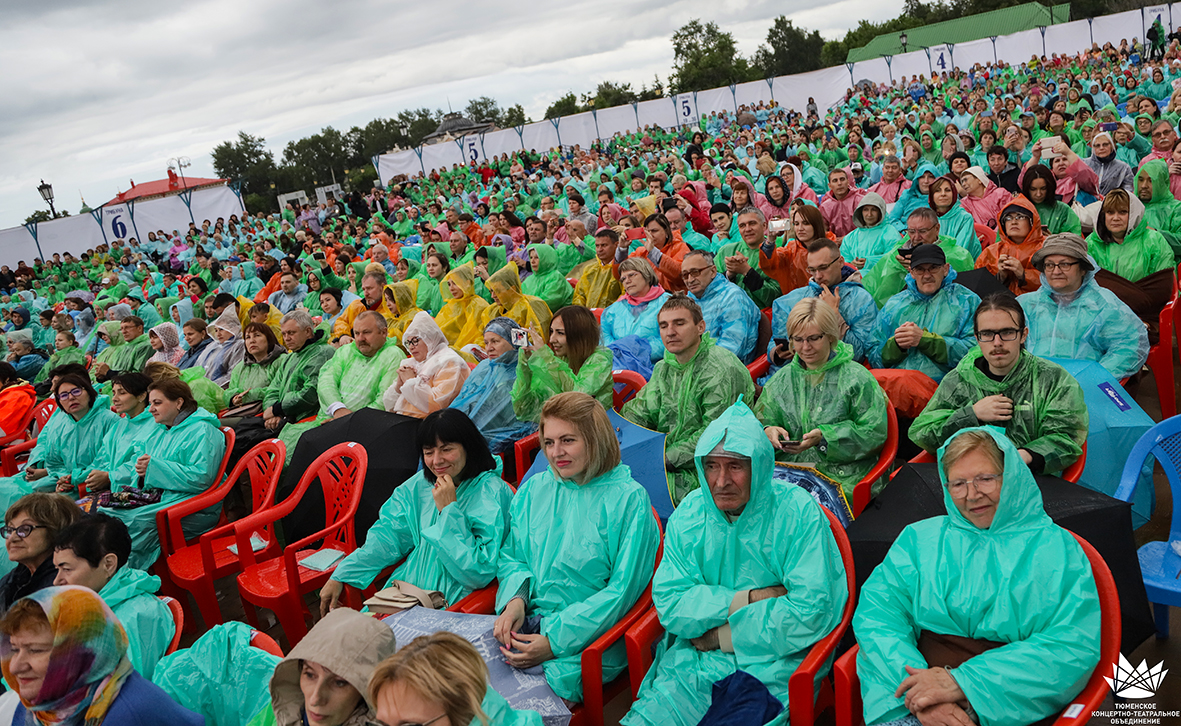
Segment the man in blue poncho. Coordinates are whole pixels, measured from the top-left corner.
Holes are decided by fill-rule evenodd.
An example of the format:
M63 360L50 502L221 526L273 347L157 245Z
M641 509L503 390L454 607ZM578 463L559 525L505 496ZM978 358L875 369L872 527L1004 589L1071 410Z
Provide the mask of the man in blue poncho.
M696 445L695 464L701 487L688 494L669 520L663 558L653 579L653 599L661 621L669 635L638 694L638 700L621 722L626 726L645 724L697 724L710 706L712 685L740 669L760 680L786 708L773 723L787 723L788 680L812 645L837 627L848 595L845 570L825 513L803 488L771 479L775 455L769 441L748 405L740 400L707 427Z
M682 275L691 298L700 305L708 331L716 344L731 351L745 363L752 362L757 339L760 311L748 295L723 275L718 274L714 257L711 253L699 250L690 250L682 261Z

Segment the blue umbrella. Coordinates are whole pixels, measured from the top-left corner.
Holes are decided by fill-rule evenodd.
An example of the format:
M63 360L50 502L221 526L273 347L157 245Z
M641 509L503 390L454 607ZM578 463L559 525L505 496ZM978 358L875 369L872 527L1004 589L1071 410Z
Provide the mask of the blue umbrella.
M665 434L641 427L625 419L612 409L607 412L620 444L622 463L629 466L632 477L644 487L662 523L666 523L674 508L664 465ZM535 460L523 479L523 483L549 466L543 452Z
M1131 450L1142 434L1155 424L1152 420L1109 372L1096 362L1081 360L1048 358L1067 370L1082 387L1089 417L1088 456L1079 484L1112 497L1120 482L1124 465ZM1133 501L1133 527L1140 527L1149 520L1155 505L1155 496L1150 463L1142 477Z

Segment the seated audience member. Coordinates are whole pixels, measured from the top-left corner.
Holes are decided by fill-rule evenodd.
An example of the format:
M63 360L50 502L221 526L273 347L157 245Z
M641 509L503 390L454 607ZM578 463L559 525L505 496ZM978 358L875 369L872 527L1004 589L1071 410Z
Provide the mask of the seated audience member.
M523 294L541 299L552 312L571 304L573 291L560 266L557 251L553 245L542 243L529 245L527 250L532 274L522 282L521 290Z
M100 507L101 511L119 519L127 526L134 547L128 563L138 569L146 569L157 561L160 551L156 518L158 511L205 491L213 484L225 450L225 437L217 427L217 417L198 406L190 387L178 378L165 378L154 382L149 389L150 411L157 425L149 428L134 444L135 452L124 457L121 465L110 473L112 495L132 496L144 495L144 505L131 508ZM207 510L186 518L183 523L186 537L191 537L212 527L220 512ZM156 500L153 490L160 492Z
M907 178L903 172L899 158L893 154L887 154L880 160L881 170L881 180L867 188L869 192L879 194L888 205L897 202L903 191L909 189L913 183Z
M1144 207L1138 198L1118 189L1105 196L1096 219L1095 228L1086 239L1088 252L1101 269L1096 274L1096 282L1115 293L1148 327L1149 343L1155 345L1159 340L1159 313L1172 297L1174 273L1173 252L1162 235L1148 226L1144 219Z
M1032 264L1032 257L1041 248L1044 238L1042 223L1034 203L1022 196L1017 196L1003 207L997 218L997 242L985 249L976 260L976 268L986 268L1015 295L1037 290L1040 284L1040 273Z
M603 310L600 321L600 341L606 347L616 342L633 336L647 341L651 350L651 359L656 362L664 357L664 350L661 340L657 318L659 311L670 295L658 283L655 271L648 260L643 258L629 258L620 263L619 270L623 297Z
M632 256L646 257L653 266L656 271L662 287L670 292L685 291L685 286L681 274L682 259L690 249L678 233L674 233L666 216L658 212L645 218L644 223L645 237L641 239L642 245Z
M854 361L851 345L840 340L840 319L831 306L815 297L799 301L788 315L784 330L793 354L791 360L768 380L754 409L781 461L812 463L823 474L840 483L847 499L851 500L854 487L876 463L887 436L887 401L884 393L868 369Z
M5 338L8 350L5 361L13 366L18 376L25 380L31 381L35 379L46 364L49 354L36 349L33 344L32 334L27 329L7 332Z
M1060 199L1056 190L1057 180L1049 168L1041 164L1032 166L1025 170L1022 180L1022 194L1034 204L1043 227L1051 234L1067 232L1081 235L1081 221L1072 208Z
M910 270L906 278L906 288L889 299L878 316L875 340L868 357L871 365L876 368L897 368L918 371L939 382L976 343L972 328L974 313L981 299L973 292L955 282L956 273L947 263L943 249L936 245L926 244L915 247L910 258Z
M924 244L936 245L941 248L952 269L958 272L965 272L975 268L975 261L967 250L957 244L955 239L942 234L940 218L936 212L926 207L920 207L912 212L907 221L906 235L867 272L863 274L863 284L879 307L883 307L888 299L905 288L910 265L910 256L915 248Z
M199 318L191 318L182 325L182 332L186 343L189 347L176 366L182 370L198 366L208 370L208 366L217 349L216 341L208 334L206 322Z
M1035 474L1058 472L1078 459L1088 431L1088 415L1081 387L1066 370L1025 350L1025 343L1029 334L1023 309L1016 299L1004 293L996 293L987 297L975 311L974 333L979 345L968 353L943 379L931 400L909 429L912 442L929 452L935 452L958 430L981 425L993 425L1001 428L1018 449L1018 453Z
M959 178L963 194L960 199L961 204L972 216L976 224L996 228L1001 211L1011 198L1011 192L998 186L988 178L981 167L973 166L964 171Z
M515 668L527 669L540 665L551 688L559 697L576 702L582 700L581 652L632 608L650 581L660 538L658 523L653 515L648 494L620 461L619 441L600 402L581 392L565 392L546 401L539 424L543 450L550 466L527 481L511 499L509 535L500 553L497 569L498 587L494 632L506 661ZM603 653L603 682L614 680L626 667L626 655L620 642Z
M518 353L516 377L512 392L513 408L518 420L537 421L545 401L560 392L579 391L592 396L607 408L613 406L613 355L611 350L598 344L600 339L599 326L592 313L586 307L570 306L558 310L551 321L548 347L543 341L538 330L530 330L531 342Z
M523 294L518 269L515 263L509 262L490 275L485 282L485 286L492 299L492 304L483 309L479 325L484 326L496 317L509 317L526 329L535 328L541 332L543 337L548 335L552 312L544 301L536 297Z
M586 264L573 293L573 305L591 308L605 308L618 300L622 292L619 276L619 264L615 259L619 241L619 235L614 229L604 228L597 231L594 236L595 258Z
M1111 291L1095 283L1096 266L1081 236L1074 234L1050 235L1033 258L1033 265L1042 272L1042 284L1038 291L1020 296L1018 301L1025 311L1030 331L1029 352L1038 356L1098 361L1117 380L1137 374L1146 362L1149 348L1146 328L1136 315Z
M448 408L429 414L418 427L417 442L421 455L422 469L398 487L382 507L378 520L370 529L365 544L342 560L321 592L321 613L337 607L345 584L365 590L384 568L400 563L384 587L393 587L400 580L426 591L439 591L450 606L496 578L498 554L506 537L511 490L499 476L495 462L481 433L466 415Z
M1084 159L1084 163L1091 167L1100 179L1098 190L1104 197L1117 188L1132 193L1136 173L1129 164L1117 157L1118 152L1111 135L1104 130L1093 135L1091 142L1092 155ZM1121 135L1117 130L1116 135Z
M368 726L376 716L376 709L368 694L369 681L379 663L393 655L396 651L394 634L388 625L367 615L346 609L340 609L324 616L276 667L270 682L271 701L246 726Z
M5 526L0 532L4 537L9 563L6 569L7 573L0 580L0 607L6 613L19 599L52 586L56 577L56 569L53 563L53 543L59 533L83 515L72 500L59 494L36 492L22 497L9 507L5 514Z
M1082 689L1099 661L1100 605L1087 556L1069 532L1053 523L1044 510L1041 492L1017 447L996 428L988 426L957 431L940 450L939 470L947 514L922 520L906 527L862 588L853 623L860 649L856 660L866 724L968 724L1035 723L1059 713Z
M117 726L159 723L174 726L202 726L204 718L180 705L131 665L125 628L98 594L82 586L48 587L18 601L0 621L0 661L7 686L19 694L20 702L13 715L12 724L76 724Z
M207 377L215 383L223 387L228 385L234 368L244 360L245 354L244 341L241 334L242 328L236 309L229 305L207 329L217 342L217 348L210 358L207 369Z
M19 377L15 369L10 363L0 361L0 436L9 436L16 433L20 426L24 417L35 404L37 396L33 386Z
M72 332L67 330L61 330L54 333L54 351L32 380L40 389L47 380L51 371L59 367L70 363L85 364L85 354L79 346Z
M967 251L973 260L978 257L982 249L980 241L975 232L974 220L959 201L955 177L948 175L937 178L932 182L928 196L928 205L938 216L941 235L955 239L956 245Z
M760 249L766 239L766 224L761 211L752 206L741 208L735 217L731 229L729 209L726 205L714 205L726 211L715 212L715 222L724 225L719 234L730 233L732 228L738 231L738 237L735 241L722 244L715 251L715 263L719 272L749 296L758 308L767 307L782 294L779 283L770 277L759 266Z
M1092 169L1079 158L1067 145L1065 141L1059 139L1053 150L1055 156L1047 162L1055 181L1056 196L1068 205L1074 202L1077 194L1080 190L1092 197L1098 194L1097 187L1099 183L1099 178ZM1025 164L1019 182L1023 181L1023 175L1036 166L1041 166L1042 150L1039 145L1033 145L1030 158ZM1010 190L1015 193L1020 191L1020 187Z
M177 365L186 352L181 346L177 328L172 322L162 322L150 329L148 335L149 343L154 351L145 363L156 362L163 362L172 365Z
M244 360L233 368L230 379L225 391L226 403L230 408L253 402L260 402L264 392L278 366L275 365L280 357L287 352L280 344L272 329L268 325L252 322L247 324L243 330L243 338L245 353Z
M931 188L936 179L940 176L940 170L932 163L924 162L913 172L914 184L901 195L890 213L890 222L899 232L904 231L911 215L918 208L928 208Z
M1171 193L1169 166L1162 160L1157 159L1147 162L1141 167L1136 176L1136 196L1144 204L1144 220L1147 225L1162 235L1174 253L1174 261L1181 261L1181 202Z
M417 637L377 667L369 683L368 697L380 724L443 724L473 726L479 724L502 726L541 726L542 718L536 711L512 709L506 700L489 685L487 666L474 646L461 637L445 630Z
M54 586L75 585L85 587L99 594L126 630L129 642L127 655L136 671L146 678L152 677L156 664L164 655L175 633L175 624L168 606L154 594L160 589L160 578L126 566L131 552L131 541L126 527L121 521L103 514L85 515L59 532L54 541L53 561L57 571Z
M349 303L339 315L333 325L331 336L333 340L352 335L352 326L355 318L365 311L375 311L388 319L392 318L392 313L388 309L384 300L383 289L386 282L386 275L382 271L364 272L361 282L362 298Z
M396 371L396 377L381 396L385 410L422 419L429 413L447 407L458 394L470 371L466 362L450 347L444 334L429 313L421 310L406 329L403 345L411 356L402 359Z
M1009 149L1002 145L997 144L990 147L986 153L986 157L988 164L988 179L1001 189L1014 194L1020 190L1020 175L1022 170L1009 161Z
M737 402L706 428L696 446L695 461L701 487L686 497L669 519L664 554L653 578L653 599L661 623L672 637L667 649L662 648L632 707L620 723L626 726L675 724L690 726L697 724L710 706L714 683L741 669L756 678L787 708L789 679L813 645L837 627L847 598L846 573L826 514L802 487L773 479L774 453L758 421L744 402ZM742 567L728 567L722 562L742 562Z
M900 239L899 234L888 222L886 214L886 204L882 197L873 192L869 192L860 199L853 213L853 228L842 239L840 249L847 263L860 270L868 272L887 253L896 247Z
M749 372L732 352L716 346L706 330L700 307L687 296L677 294L664 303L659 314L660 334L665 351L664 359L656 364L651 379L633 399L624 404L620 414L634 423L666 434L665 449L665 465L672 499L675 505L698 486L693 457L698 438L707 425L741 397L754 398L754 387Z
M761 313L759 309L747 294L723 275L718 274L712 253L699 250L692 250L686 254L682 264L682 273L689 295L701 308L706 324L706 328L716 345L729 350L746 364L754 359Z
M283 271L280 276L280 289L270 294L266 300L267 303L284 314L293 310L302 303L308 292L307 286L299 282L297 275L294 271Z
M761 224L749 223L754 225L750 232L757 238L761 234L766 237L760 249L759 267L769 277L776 281L784 294L807 285L810 275L807 271L807 250L812 243L827 237L827 229L820 211L812 206L801 204L792 212L792 232L794 237L777 248L776 243L782 232L772 231L768 234L764 217ZM741 230L742 225L741 218L746 214L745 210L739 213Z
M483 341L480 323L484 309L488 307L488 303L475 293L474 271L472 264L464 264L450 271L444 278L440 291L444 303L442 308L435 317L437 323L455 349L460 350L469 345L480 346Z
M418 280L414 279L404 281L398 281L385 285L383 293L386 306L392 316L388 320L388 329L387 334L397 343L404 337L405 329L421 309L416 305ZM440 286L442 291L441 301L450 298L449 286L445 283Z
M141 372L153 351L148 336L144 335L143 323L141 319L135 316L129 316L122 319L117 326L119 332L111 335L117 335L121 342L111 346L98 356L94 361L93 372L96 381L103 382L120 373Z
M483 349L487 356L472 371L450 408L462 412L472 420L486 439L493 454L500 454L512 448L513 444L536 430L536 423L518 419L513 408L512 390L517 378L519 347L513 343L513 331L520 331L521 336L528 333L509 318L496 318L485 328Z
M842 238L854 228L853 215L856 207L866 191L857 187L848 167L830 170L828 175L829 189L818 205L827 226L838 238Z
M76 482L63 482L56 490L69 494L76 490L81 494L107 491L110 487L110 473L130 457L135 455L135 442L139 441L154 428L155 422L147 406L148 393L152 380L148 375L139 373L125 373L112 380L111 409L119 417L105 435L99 454L91 464L92 468L82 481Z

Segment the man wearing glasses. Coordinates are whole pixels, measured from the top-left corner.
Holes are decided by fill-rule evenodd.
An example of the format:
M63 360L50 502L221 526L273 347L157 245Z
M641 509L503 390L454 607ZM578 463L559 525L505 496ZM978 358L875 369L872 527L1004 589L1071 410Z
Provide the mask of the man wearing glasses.
M1178 136L1170 121L1160 119L1152 124L1150 134L1153 147L1152 151L1141 160L1140 167L1151 160L1162 159L1167 163L1172 160L1172 147Z
M1042 272L1044 283L1038 291L1021 295L1018 300L1026 314L1030 331L1030 352L1038 356L1097 361L1118 380L1138 372L1146 361L1149 345L1145 326L1130 308L1113 293L1095 282L1096 262L1088 255L1085 241L1077 234L1064 233L1049 236L1042 248L1033 257L1033 265Z
M761 311L746 293L723 275L718 274L714 256L708 252L692 249L683 259L681 274L689 294L702 310L707 331L717 345L731 351L746 365L754 359Z
M955 238L942 235L939 215L933 210L926 206L913 210L907 219L904 237L891 253L886 253L864 276L863 284L879 307L884 307L887 301L905 288L907 275L911 267L911 255L914 249L921 245L935 245L941 248L950 267L958 272L965 272L975 268L976 262L971 253L957 243Z

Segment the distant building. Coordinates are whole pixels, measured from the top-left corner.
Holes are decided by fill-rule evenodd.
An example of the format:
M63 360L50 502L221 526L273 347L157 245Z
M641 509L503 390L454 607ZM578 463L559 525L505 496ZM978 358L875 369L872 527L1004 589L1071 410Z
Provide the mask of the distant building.
M120 204L130 200L143 201L178 194L184 191L189 190L223 185L228 183L228 179L215 179L191 177L180 177L170 168L167 179L159 180L137 185L132 179L130 189L119 193L112 199L108 201L106 205Z
M485 121L478 122L468 119L457 113L452 112L444 115L443 119L437 129L423 138L423 144L434 144L457 139L470 134L477 134L498 130L494 123Z

